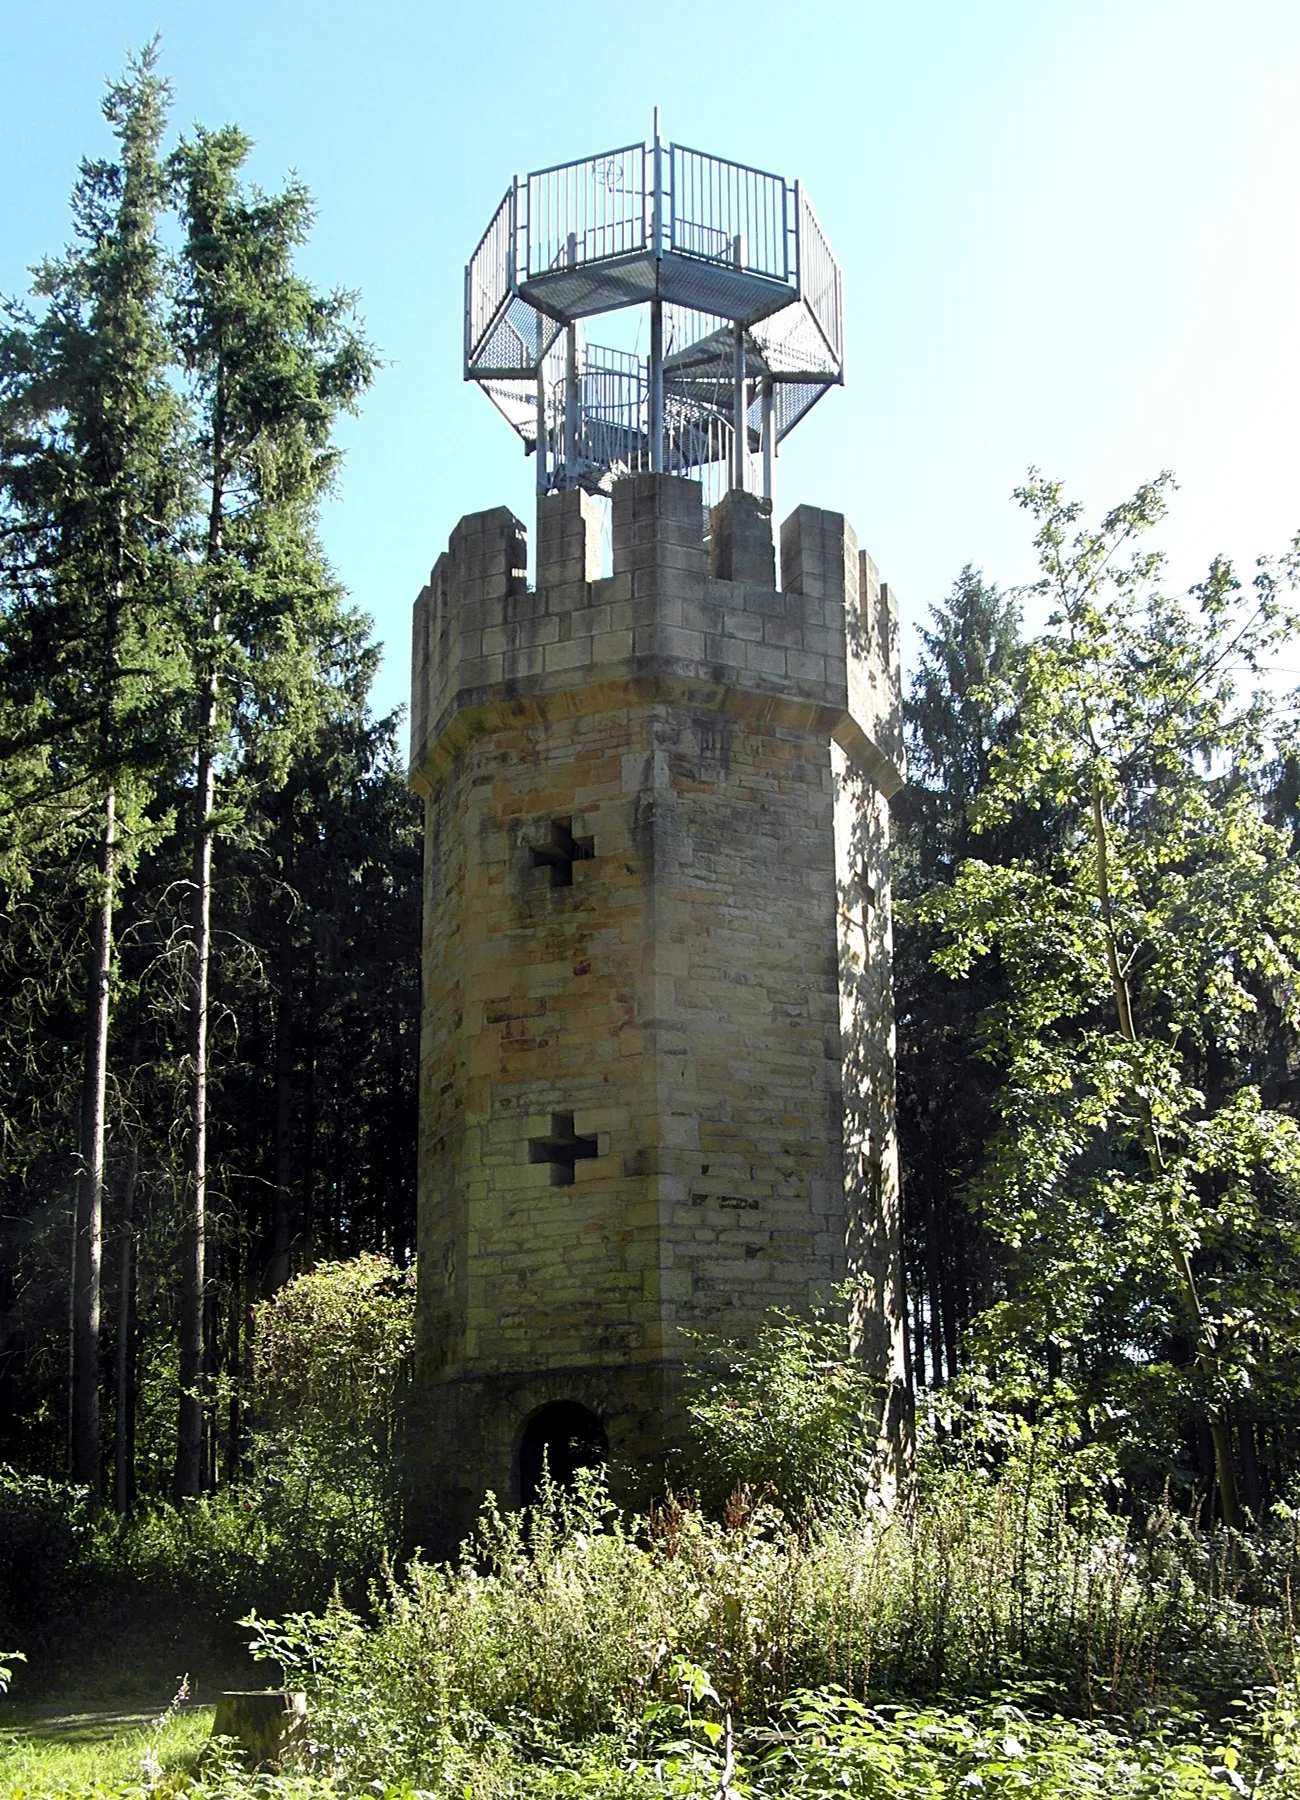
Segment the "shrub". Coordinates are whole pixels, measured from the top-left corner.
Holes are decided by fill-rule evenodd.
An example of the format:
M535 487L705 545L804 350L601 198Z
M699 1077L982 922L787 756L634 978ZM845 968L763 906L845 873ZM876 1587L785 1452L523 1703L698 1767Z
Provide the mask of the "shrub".
M344 1525L358 1541L396 1542L401 1533L399 1517L402 1391L413 1342L415 1269L401 1270L385 1258L368 1253L345 1262L324 1263L297 1278L255 1309L254 1382L258 1431L253 1451L264 1494L280 1513L296 1514L301 1529L320 1514Z
M89 1490L26 1474L0 1465L0 1636L6 1641L30 1641L45 1629L52 1597L61 1594L72 1600L81 1555L94 1530Z
M717 1511L735 1489L742 1487L777 1500L786 1511L808 1517L830 1506L866 1502L879 1486L880 1389L851 1351L848 1288L843 1289L830 1307L815 1307L807 1317L774 1308L748 1347L707 1340L707 1361L688 1376L688 1410L692 1424L692 1470L707 1502Z
M234 1621L253 1606L269 1611L323 1606L334 1589L360 1607L400 1531L397 1470L402 1375L409 1351L413 1310L413 1277L378 1256L363 1256L349 1263L327 1264L293 1281L257 1310L257 1428L252 1437L246 1474L240 1483L178 1506L159 1500L144 1502L128 1520L95 1508L89 1491L0 1469L0 1643L15 1642L42 1653L30 1678L48 1678L50 1662L84 1660L87 1640L128 1640L147 1631L149 1655L172 1665L227 1660L239 1651Z

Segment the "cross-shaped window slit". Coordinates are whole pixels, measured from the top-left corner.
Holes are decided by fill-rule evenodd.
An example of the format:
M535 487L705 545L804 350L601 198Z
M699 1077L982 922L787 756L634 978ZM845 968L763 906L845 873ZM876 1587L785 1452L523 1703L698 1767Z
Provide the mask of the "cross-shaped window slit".
M551 820L547 843L531 848L531 863L534 868L546 866L550 871L550 885L554 888L573 886L573 866L575 862L594 859L594 841L592 837L574 838L571 819Z
M551 1114L550 1136L529 1140L529 1161L534 1164L547 1163L551 1165L551 1186L573 1185L576 1161L596 1158L598 1154L598 1141L596 1137L585 1137L576 1135L573 1113Z

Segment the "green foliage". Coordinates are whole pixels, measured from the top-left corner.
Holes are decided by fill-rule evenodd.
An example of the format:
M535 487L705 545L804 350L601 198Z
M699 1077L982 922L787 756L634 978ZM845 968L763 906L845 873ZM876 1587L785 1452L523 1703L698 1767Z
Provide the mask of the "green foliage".
M129 1350L119 1409L127 1426L120 1505L166 1492L181 1370L175 1300L194 1088L194 835L221 840L214 878L206 1108L212 1156L203 1301L207 1332L189 1331L188 1389L204 1395L203 1481L232 1477L247 1465L251 1304L314 1259L380 1246L405 1260L413 1249L420 819L397 754L397 718L373 719L367 697L379 656L366 618L348 606L317 541L318 510L339 468L336 419L357 404L374 364L347 293L318 291L296 268L313 219L310 197L296 180L267 195L244 182L244 134L198 130L167 156L168 95L151 46L108 91L114 154L82 165L70 250L40 268L30 302L0 318L0 1136L0 1453L51 1474L65 1459L69 1228L81 1162L77 1112L101 1071L85 1065L88 928L112 872L111 1029L103 1090L102 1292L79 1291L86 1341ZM198 804L203 752L216 786L211 809ZM101 1458L88 1440L78 1470L98 1481ZM304 1489L282 1460L276 1491Z
M790 1721L789 1741L759 1761L753 1792L798 1796L859 1795L888 1800L896 1796L979 1794L1049 1800L1092 1800L1107 1795L1135 1800L1235 1800L1244 1794L1283 1796L1276 1759L1265 1754L1252 1768L1235 1736L1223 1742L1194 1717L1175 1717L1134 1734L1109 1723L1032 1715L1024 1705L1006 1701L964 1711L944 1708L872 1710L839 1693L794 1695L785 1708ZM1248 1785L1243 1767L1262 1778Z
M946 601L930 608L930 626L919 631L922 650L904 709L908 729L910 801L929 827L910 842L908 852L920 865L927 884L962 856L968 831L968 809L987 785L995 749L1005 742L1014 712L1015 678L1023 657L1019 605L967 564Z
M211 1709L180 1711L186 1689L184 1684L171 1706L151 1722L123 1730L115 1719L110 1725L92 1721L71 1729L64 1723L52 1730L39 1726L0 1735L0 1792L9 1800L127 1800L177 1792L200 1763L212 1720Z
M1300 1744L1294 1690L1287 1687L1253 1701L1233 1730L1216 1733L1194 1716L1168 1718L1130 1732L1115 1722L1038 1715L1016 1698L971 1708L868 1708L836 1689L793 1694L782 1710L779 1731L732 1737L710 1708L707 1674L686 1664L679 1669L680 1703L656 1708L632 1733L569 1747L539 1738L483 1737L477 1742L448 1741L437 1769L414 1786L409 1779L331 1779L305 1768L254 1776L233 1757L198 1750L198 1715L153 1735L122 1740L96 1762L83 1753L24 1743L0 1756L0 1778L12 1800L156 1800L183 1794L197 1800L444 1800L700 1800L840 1800L955 1800L972 1793L1045 1800L1290 1800Z
M297 1493L308 1529L329 1506L328 1495L353 1518L358 1535L370 1534L383 1547L399 1537L400 1449L399 1425L406 1373L413 1346L415 1271L399 1271L389 1260L369 1253L345 1262L324 1263L298 1277L256 1308L254 1330L254 1388L259 1421L255 1458L265 1499L274 1483L279 1495L277 1510L293 1513L290 1496Z
M72 203L75 237L69 250L37 268L33 295L41 311L9 306L0 346L0 717L10 730L0 752L7 806L0 810L0 877L20 888L50 854L87 856L94 832L93 806L109 784L117 791L119 853L129 865L159 828L149 806L171 754L184 667L176 605L178 527L190 495L184 410L172 379L165 313L167 262L159 230L166 195L160 151L170 98L152 44L109 89L102 109L118 143L117 159L83 162Z
M0 1633L41 1649L44 1662L95 1619L100 1630L133 1640L139 1619L194 1645L233 1649L232 1621L250 1608L321 1606L333 1590L359 1604L400 1535L397 1422L412 1325L414 1278L380 1257L367 1256L350 1263L328 1264L297 1279L258 1309L256 1391L265 1426L254 1434L247 1471L240 1481L178 1506L155 1500L124 1518L94 1511L88 1490L0 1470Z
M837 1686L866 1704L1020 1692L1035 1710L1114 1714L1206 1704L1221 1713L1236 1695L1291 1665L1286 1595L1300 1553L1293 1522L1283 1519L1254 1546L1200 1532L1168 1510L1128 1523L1106 1510L1093 1469L1071 1447L1068 1422L1036 1430L1012 1417L968 1436L958 1459L930 1449L916 1502L893 1516L850 1511L798 1526L771 1508L735 1503L722 1521L671 1503L639 1522L621 1519L593 1482L573 1496L556 1493L532 1520L489 1510L458 1566L415 1564L385 1588L372 1622L337 1601L322 1614L253 1621L256 1652L313 1693L316 1740L341 1781L405 1778L433 1786L467 1749L512 1743L521 1754L566 1757L602 1738L622 1742L679 1700L677 1669L702 1668L738 1730L762 1730L793 1691Z
M919 910L944 936L937 963L958 979L993 960L1005 989L983 1015L983 1049L1001 1074L998 1128L978 1191L987 1219L1015 1256L1009 1297L985 1319L988 1354L1024 1354L1029 1345L1056 1344L1083 1392L1145 1428L1208 1420L1226 1517L1238 1519L1227 1410L1253 1387L1289 1386L1296 1363L1294 1291L1300 1278L1300 1134L1292 1117L1263 1105L1252 1065L1266 1014L1292 1032L1300 1020L1300 881L1287 836L1267 819L1258 781L1285 723L1263 685L1238 693L1296 624L1284 591L1293 571L1261 568L1246 603L1228 566L1218 563L1188 602L1160 592L1160 558L1133 545L1162 514L1164 477L1089 530L1056 485L1034 477L1020 498L1037 520L1043 591L1056 605L1047 634L1028 648L1014 688L1016 724L972 813L977 828L998 831L1019 811L1052 813L1055 835L1036 855L967 861Z
M195 659L200 681L216 669L224 749L253 759L258 784L282 785L295 755L313 741L343 697L338 684L324 678L342 640L356 634L357 618L347 612L315 537L318 509L338 470L340 454L331 437L340 412L354 411L373 374L374 358L354 322L355 296L319 293L293 267L312 220L311 196L296 180L275 196L246 190L240 175L252 142L237 128L199 129L172 154L169 167L185 228L174 331L195 417L194 453L205 503L192 522L196 562Z
M414 1565L375 1594L369 1619L336 1597L321 1611L251 1619L255 1651L311 1696L309 1747L283 1775L250 1775L229 1750L131 1746L136 1773L114 1752L94 1774L19 1746L0 1765L21 1792L111 1800L180 1793L217 1800L321 1800L366 1794L460 1800L559 1800L559 1796L792 1796L1040 1795L1041 1799L1285 1800L1300 1769L1300 1711L1288 1599L1300 1555L1295 1519L1283 1516L1249 1546L1229 1533L1204 1534L1167 1510L1128 1523L1107 1510L1096 1451L1080 1452L1068 1411L1037 1426L965 1405L963 1424L955 1396L944 1436L923 1446L919 1493L895 1515L848 1510L802 1525L737 1501L722 1521L673 1503L640 1520L622 1518L592 1478L574 1494L551 1491L530 1518L489 1509L458 1566ZM196 1566L214 1519L193 1506L191 1539L168 1538L173 1567ZM248 1544L256 1530L231 1518L229 1545Z
M897 1111L914 1386L938 1386L963 1367L966 1329L995 1296L1000 1264L997 1246L968 1201L966 1186L979 1169L993 1124L994 1072L978 1056L974 1027L981 1011L998 997L997 971L986 967L958 986L934 967L937 931L917 916L914 903L950 879L971 846L969 808L987 784L994 752L1013 726L1013 678L1022 654L1018 606L968 565L943 603L932 608L905 705L909 781L891 803L891 887L895 905L893 974L897 1026ZM1018 819L1002 836L1028 848L1043 832Z
M34 1628L38 1628L54 1596L68 1586L73 1569L93 1531L94 1519L88 1491L0 1466L0 1630L5 1637L29 1642Z
M851 1352L847 1292L843 1291L831 1307L817 1305L806 1316L773 1309L748 1346L710 1344L711 1360L688 1377L688 1410L693 1423L692 1474L701 1477L705 1496L717 1508L739 1487L775 1499L791 1514L816 1514L836 1505L865 1502L878 1485L879 1388ZM721 1373L714 1365L720 1359L726 1363Z

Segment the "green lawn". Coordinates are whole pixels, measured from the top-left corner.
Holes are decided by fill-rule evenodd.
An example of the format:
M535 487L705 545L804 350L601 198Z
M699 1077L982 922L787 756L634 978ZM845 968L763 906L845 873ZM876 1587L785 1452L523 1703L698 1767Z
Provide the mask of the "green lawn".
M143 1786L160 1769L167 1772L192 1769L211 1731L213 1711L202 1705L160 1720L147 1714L115 1712L71 1713L9 1726L0 1713L0 1797L7 1800L43 1800L47 1796L90 1796L99 1791Z

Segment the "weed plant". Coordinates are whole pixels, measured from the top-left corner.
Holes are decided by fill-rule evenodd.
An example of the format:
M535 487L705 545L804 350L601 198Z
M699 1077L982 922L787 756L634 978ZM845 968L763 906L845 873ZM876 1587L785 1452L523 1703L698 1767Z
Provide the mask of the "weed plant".
M46 1759L4 1766L10 1794L104 1800L187 1794L198 1800L324 1800L324 1796L435 1796L437 1800L652 1800L775 1800L779 1797L966 1800L971 1793L1039 1800L1292 1800L1300 1790L1300 1717L1289 1615L1296 1524L1284 1516L1249 1544L1159 1510L1142 1524L1110 1514L1071 1463L1027 1431L993 1472L950 1459L896 1512L844 1507L793 1521L775 1505L738 1492L721 1519L674 1501L637 1520L618 1514L595 1479L571 1494L552 1490L530 1517L490 1509L458 1564L415 1564L377 1590L368 1617L336 1599L320 1611L250 1622L260 1653L312 1696L311 1741L301 1766L274 1775L249 1772L227 1753L183 1754L131 1772L118 1759L94 1774Z
M1027 1433L996 1475L961 1470L929 1485L895 1513L860 1508L793 1523L777 1508L737 1492L722 1519L672 1501L638 1521L620 1516L593 1479L572 1495L552 1490L530 1517L489 1509L458 1565L413 1564L383 1589L370 1622L337 1601L321 1614L252 1622L258 1653L313 1690L319 1752L339 1777L394 1775L439 1781L467 1746L504 1742L534 1759L605 1739L622 1743L674 1695L681 1666L706 1670L721 1712L739 1732L771 1730L794 1693L836 1693L853 1707L986 1706L1011 1693L1025 1710L1077 1718L1152 1721L1202 1712L1221 1720L1246 1689L1284 1687L1291 1660L1290 1584L1297 1553L1295 1521L1285 1517L1255 1542L1201 1530L1162 1507L1142 1523L1116 1519Z

